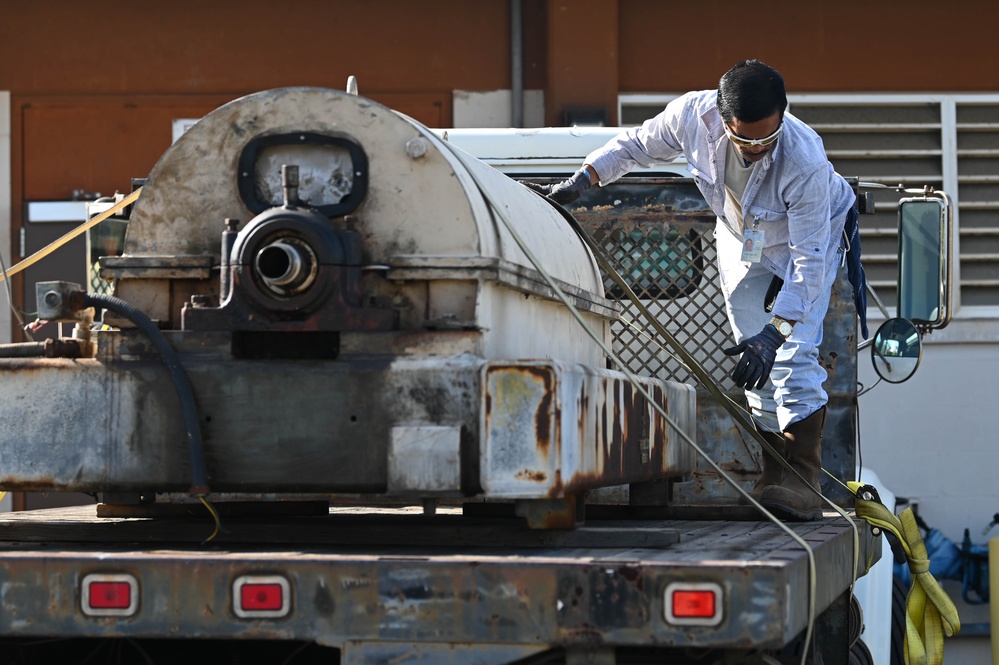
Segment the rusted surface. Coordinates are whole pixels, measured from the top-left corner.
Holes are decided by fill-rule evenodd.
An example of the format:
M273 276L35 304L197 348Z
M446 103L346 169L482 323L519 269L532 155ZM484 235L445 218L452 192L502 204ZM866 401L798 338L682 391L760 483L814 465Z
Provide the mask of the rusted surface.
M693 461L689 448L621 373L553 362L490 363L484 370L483 384L486 416L482 454L483 483L489 495L522 498L545 496L553 498L566 497L585 489L678 476L690 470ZM691 387L646 379L641 382L659 406L674 418L679 426L691 436L694 428L694 395Z
M482 361L469 355L435 361L387 357L332 361L237 361L205 350L181 356L198 400L211 486L215 492L377 492L386 490L388 434L395 424L418 422L462 427L472 442L478 440L479 370ZM80 491L184 491L189 482L180 409L161 362L155 356L141 355L137 359L108 362L40 359L28 366L21 361L0 361L11 392L0 404L6 429L0 449L0 471L9 489ZM118 346L119 351L144 352L138 347ZM474 493L478 478L471 478L468 491Z
M184 343L181 355L197 396L212 490L219 492L384 492L388 488L387 461L393 427L436 426L456 432L455 446L460 447L462 494L542 499L573 495L584 489L680 475L690 469L689 450L620 373L558 362L507 364L485 374L492 388L481 386L483 361L469 354L448 360L363 356L324 361L232 360L209 339L202 345ZM175 394L162 390L167 372L139 337L135 343L102 344L102 360L4 360L10 385L16 388L0 407L10 431L0 449L0 472L8 489L82 491L184 491L187 486L187 457ZM693 391L689 387L646 380L645 385L688 433L693 431ZM116 353L131 360L105 360ZM418 496L420 491L414 488L403 493ZM44 394L48 403L31 397Z
M314 640L327 645L395 642L437 645L484 644L575 646L602 644L675 647L780 647L804 629L809 599L807 554L774 525L760 522L637 522L634 529L680 529L680 541L665 547L637 546L626 537L619 543L610 538L601 548L510 547L499 529L489 533L490 548L443 553L438 544L396 546L389 552L375 544L395 531L419 532L420 517L410 517L411 523L380 523L371 516L357 516L357 542L348 550L308 547L310 534L321 537L326 529L346 530L334 523L322 527L321 518L283 526L292 534L286 545L256 545L252 550L218 545L211 549L173 545L140 552L102 542L96 547L0 548L0 633L8 637L92 637L181 636L187 639L209 638ZM814 600L820 614L852 582L851 529L838 518L790 526L812 545L820 571ZM78 584L90 572L125 572L141 581L139 612L127 621L89 620L79 612ZM663 619L663 594L668 583L678 581L715 582L723 587L724 620L711 629L670 626ZM282 620L239 620L232 611L232 584L237 575L278 573L288 580L292 595L292 612ZM251 538L269 534L277 524L232 522L233 535ZM145 520L119 520L115 526L123 535L133 527L144 530ZM862 541L861 562L867 558L869 542ZM87 520L65 514L60 521ZM468 528L456 523L455 529L468 534Z
M542 456L547 457L553 438L557 438L558 434L557 429L560 425L558 415L553 407L554 398L553 391L553 377L551 373L542 368L534 367L526 367L525 371L529 373L534 380L540 380L542 384L542 397L535 414L535 432L538 449ZM537 476L540 480L544 480L545 474L538 472L532 473L526 470L525 474Z

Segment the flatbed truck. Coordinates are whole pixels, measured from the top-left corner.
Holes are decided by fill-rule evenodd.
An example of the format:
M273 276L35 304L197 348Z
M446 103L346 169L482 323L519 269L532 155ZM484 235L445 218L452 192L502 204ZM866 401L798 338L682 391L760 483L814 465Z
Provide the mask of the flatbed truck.
M852 586L881 555L881 539L864 521L829 510L819 521L780 526L736 502L729 482L750 486L761 455L719 402L619 317L630 310L560 212L512 178L544 181L534 150L517 152L532 132L508 133L504 156L483 154L480 134L434 131L360 96L326 89L288 87L241 98L206 116L168 150L128 205L124 253L101 259L101 274L114 285L111 297L58 282L38 284L40 318L76 324L68 353L37 344L0 358L5 385L0 402L0 489L93 493L95 505L0 514L0 644L7 662L176 662L180 661L382 663L853 663L863 624ZM657 314L721 380L728 368L707 339L720 339L726 326L713 276L712 219L690 180L659 172L600 189L572 210L581 227L608 251ZM841 286L827 321L830 406L824 465L843 480L855 473L856 318ZM698 440L731 476L726 481L700 463L685 441ZM613 366L598 341L611 342L637 379ZM852 497L833 482L823 490L848 510Z

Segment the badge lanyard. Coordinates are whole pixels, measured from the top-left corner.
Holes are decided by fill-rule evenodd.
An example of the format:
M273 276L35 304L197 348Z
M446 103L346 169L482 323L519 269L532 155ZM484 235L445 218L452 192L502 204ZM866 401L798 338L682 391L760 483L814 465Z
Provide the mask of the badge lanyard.
M754 216L752 228L746 228L743 235L743 248L741 260L745 262L758 263L761 259L764 243L765 231L759 228L759 216Z

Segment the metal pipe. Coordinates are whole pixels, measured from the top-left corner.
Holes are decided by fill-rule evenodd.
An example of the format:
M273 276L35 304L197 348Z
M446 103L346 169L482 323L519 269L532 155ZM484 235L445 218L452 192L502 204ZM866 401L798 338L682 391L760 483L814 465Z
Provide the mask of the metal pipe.
M40 342L29 342L0 344L0 358L77 358L90 357L92 350L90 341L78 339L48 339Z
M257 272L267 284L282 287L294 284L302 279L304 262L301 254L295 246L285 242L277 241L261 249L257 254L255 263Z
M523 31L522 0L510 0L511 38L510 46L511 56L511 127L516 128L524 127L523 53Z
M25 342L23 343L16 343L0 344L0 358L14 358L45 357L45 342Z

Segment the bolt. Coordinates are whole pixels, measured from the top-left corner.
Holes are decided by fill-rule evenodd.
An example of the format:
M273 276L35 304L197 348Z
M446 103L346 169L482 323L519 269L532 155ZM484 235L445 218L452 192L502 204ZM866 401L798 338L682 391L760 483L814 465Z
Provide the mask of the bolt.
M419 159L426 155L428 149L428 145L425 139L421 137L416 137L406 142L406 153L413 159Z

